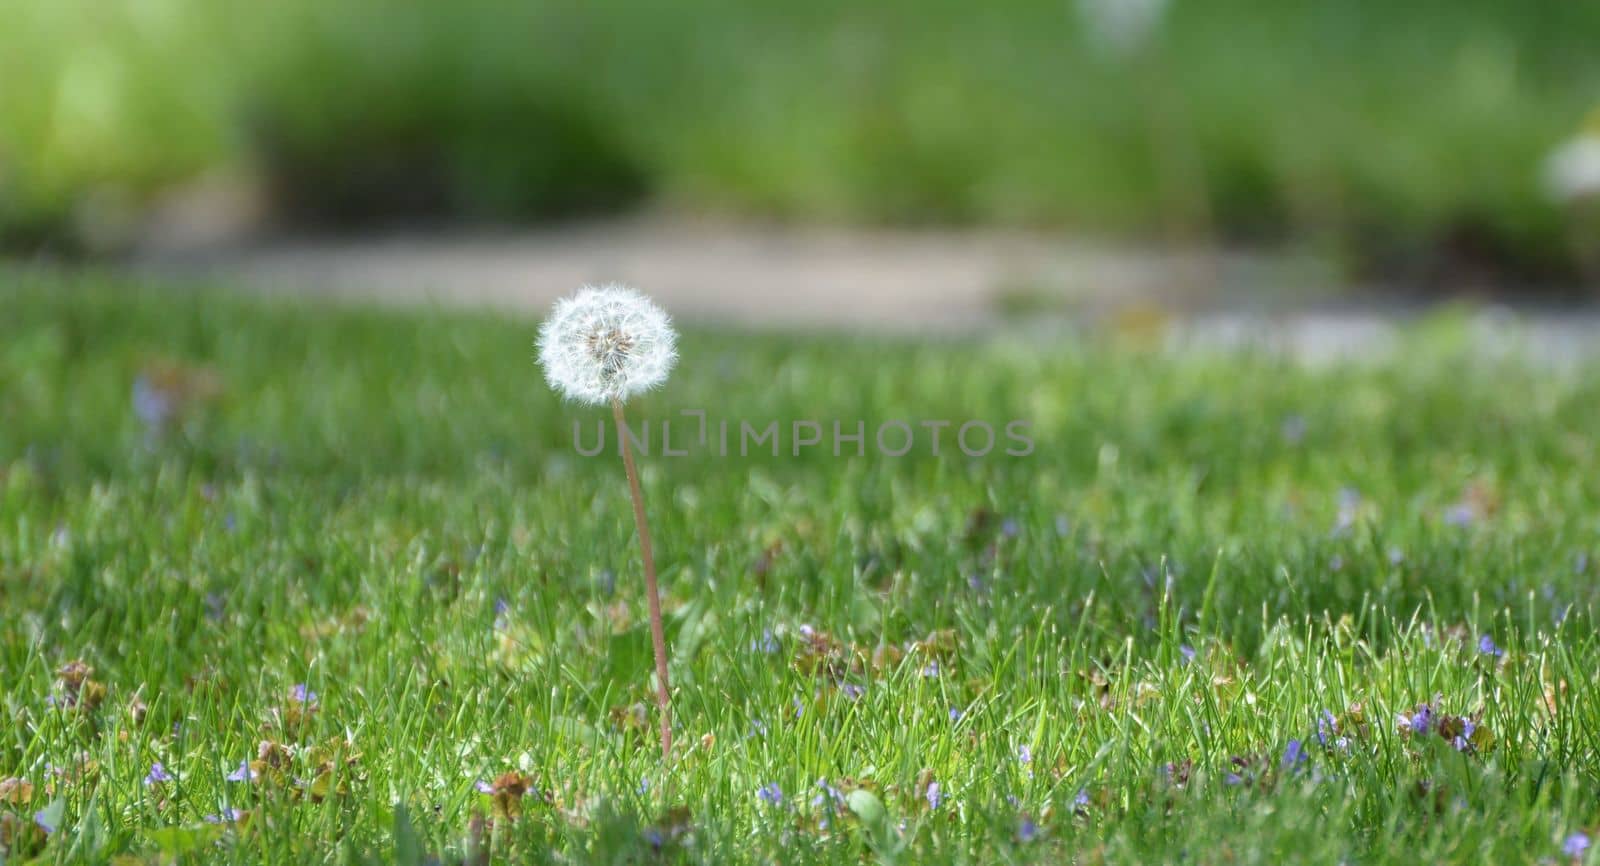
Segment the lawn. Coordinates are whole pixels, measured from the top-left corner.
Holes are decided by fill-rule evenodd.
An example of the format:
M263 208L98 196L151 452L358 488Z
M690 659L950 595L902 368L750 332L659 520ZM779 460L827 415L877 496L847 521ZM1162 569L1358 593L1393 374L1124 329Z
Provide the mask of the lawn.
M621 460L578 454L571 427L605 415L558 402L532 361L536 321L502 315L314 307L9 271L0 301L0 859L7 863L846 862L1571 863L1600 826L1600 652L1592 619L1600 561L1600 369L1541 370L1476 350L1471 328L1450 317L1417 326L1395 356L1308 369L1268 355L1172 352L1112 333L926 341L686 331L672 381L629 407L636 420L811 420L1028 420L1034 453L970 458L955 450L834 457L828 449L641 459L668 613L678 752L665 767L653 738L648 629Z

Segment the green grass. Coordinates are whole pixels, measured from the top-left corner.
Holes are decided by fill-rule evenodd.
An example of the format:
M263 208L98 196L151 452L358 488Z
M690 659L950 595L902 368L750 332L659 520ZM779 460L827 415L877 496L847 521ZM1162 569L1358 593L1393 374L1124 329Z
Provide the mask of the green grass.
M667 599L680 756L665 768L650 736L648 632L621 461L575 455L570 424L600 416L556 401L532 363L533 321L487 315L312 308L8 271L0 302L0 775L29 783L0 796L8 863L417 863L466 859L474 813L487 816L496 862L1564 863L1563 840L1600 822L1600 649L1592 619L1600 557L1600 370L1544 371L1488 359L1448 320L1409 335L1401 358L1307 370L1267 356L1168 354L1102 337L928 342L688 332L670 385L631 407L639 421L704 407L714 419L1031 419L1037 450L1027 458L873 457L645 458L643 469ZM1435 713L1476 719L1475 748L1396 731L1396 715L1427 701ZM144 426L131 399L141 375L151 387L201 392L164 433ZM514 770L532 778L514 819L474 786ZM848 807L813 806L820 779L851 797ZM225 780L244 759L261 760L254 784ZM76 690L61 671L77 659L94 669ZM59 824L49 837L29 830L41 809ZM1326 748L1315 737L1324 711L1338 721ZM1282 762L1292 739L1305 744L1306 764ZM204 822L232 807L249 814L233 825ZM144 783L157 761L174 781ZM777 783L779 806L756 794ZM1486 634L1505 654L1479 652Z

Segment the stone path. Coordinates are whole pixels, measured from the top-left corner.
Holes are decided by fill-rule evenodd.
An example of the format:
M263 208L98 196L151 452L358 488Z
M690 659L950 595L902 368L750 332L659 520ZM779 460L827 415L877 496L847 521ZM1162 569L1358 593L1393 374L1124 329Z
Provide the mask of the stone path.
M537 312L581 284L614 281L632 284L659 298L680 320L795 329L957 333L1000 326L1052 329L1156 323L1165 340L1207 347L1263 346L1315 360L1381 351L1408 310L1352 306L1332 273L1314 262L1239 253L1202 257L1019 233L795 230L644 220L571 226L527 233L417 233L358 239L297 241L145 250L133 265L146 274L214 279L256 291L410 304L462 305ZM1591 310L1481 316L1485 339L1549 360L1569 360L1600 351L1600 318Z

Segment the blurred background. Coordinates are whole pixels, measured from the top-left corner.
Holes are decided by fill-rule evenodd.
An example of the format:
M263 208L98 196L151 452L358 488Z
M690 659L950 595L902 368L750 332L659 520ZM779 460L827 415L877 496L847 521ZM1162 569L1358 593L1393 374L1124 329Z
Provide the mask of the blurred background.
M685 296L688 309L747 317L790 308L802 318L842 302L891 318L911 302L954 321L1110 298L1170 305L1354 296L1398 303L1462 295L1567 304L1597 297L1600 260L1600 2L1496 0L1074 0L814 2L559 0L0 0L0 250L15 260L107 263L160 272L202 272L247 282L507 302L541 301L583 279L629 279Z

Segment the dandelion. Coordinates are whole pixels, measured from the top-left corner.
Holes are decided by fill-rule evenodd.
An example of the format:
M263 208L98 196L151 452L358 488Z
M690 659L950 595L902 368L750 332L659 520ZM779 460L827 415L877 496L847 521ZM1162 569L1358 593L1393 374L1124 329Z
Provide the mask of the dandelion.
M539 333L538 352L549 385L569 399L595 405L611 404L629 486L645 576L657 682L657 697L660 713L660 734L663 758L671 753L670 689L665 641L655 565L638 473L625 429L623 404L628 398L662 385L676 362L676 336L667 314L649 298L631 289L613 285L600 288L585 287L574 296L558 301Z
M165 769L161 762L154 762L143 782L147 785L153 785L170 782L174 779Z
M595 405L616 404L663 384L676 361L676 336L667 314L645 295L624 287L610 285L600 288L586 287L573 296L559 301L539 332L539 359L550 385L569 399Z

